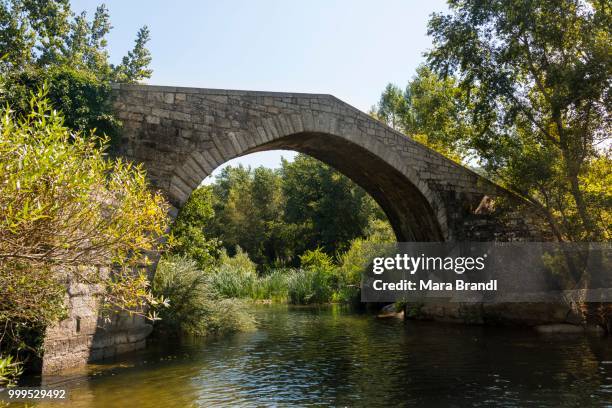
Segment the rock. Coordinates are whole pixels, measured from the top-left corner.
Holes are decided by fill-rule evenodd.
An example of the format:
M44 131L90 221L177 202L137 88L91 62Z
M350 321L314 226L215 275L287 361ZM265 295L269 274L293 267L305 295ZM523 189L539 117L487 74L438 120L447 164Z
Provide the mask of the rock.
M402 311L400 312L396 312L382 313L377 315L376 317L379 318L396 318L403 319L404 317L404 312Z
M396 313L396 307L395 303L392 303L382 307L381 312L385 314L388 313Z
M377 318L404 318L404 311L402 310L398 312L396 310L396 304L392 303L394 304L389 304L385 306L381 309L381 313L377 314Z

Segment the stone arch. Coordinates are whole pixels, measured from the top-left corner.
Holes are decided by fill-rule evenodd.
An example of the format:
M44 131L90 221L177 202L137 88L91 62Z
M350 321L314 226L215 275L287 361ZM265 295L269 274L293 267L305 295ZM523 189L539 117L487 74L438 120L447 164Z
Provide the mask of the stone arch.
M427 185L419 179L415 171L400 159L396 152L386 148L379 141L366 138L357 138L352 134L330 134L328 129L315 125L307 130L302 127L292 128L282 127L281 123L288 123L288 118L276 117L266 123L259 121L252 126L258 130L256 135L228 132L229 144L215 143L215 149L191 152L182 165L177 168L171 178L170 193L170 201L179 208L191 193L215 168L232 159L255 152L280 149L285 150L292 150L307 154L332 166L364 188L380 205L390 220L398 241L441 241L449 238L445 215L440 199ZM300 118L292 117L292 123L303 123ZM362 144L363 139L370 142L366 145Z
M535 228L528 211L518 210L529 206L523 200L463 166L454 162L330 95L188 88L139 85L116 85L114 107L124 126L118 154L136 162L143 163L153 187L165 193L174 207L173 215L205 177L221 164L233 158L257 151L284 148L303 152L330 164L365 188L381 205L389 217L399 240L500 240L533 239ZM479 210L484 202L506 201L509 205L502 212L487 205L487 211Z

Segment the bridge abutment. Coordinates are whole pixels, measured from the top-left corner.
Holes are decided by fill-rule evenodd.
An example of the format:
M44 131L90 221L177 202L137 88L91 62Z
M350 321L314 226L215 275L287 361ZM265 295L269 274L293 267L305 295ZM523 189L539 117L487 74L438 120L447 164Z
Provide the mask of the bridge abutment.
M137 315L129 315L125 312L108 314L107 316L101 314L101 297L104 289L99 285L88 284L69 279L72 274L57 271L65 277L65 283L67 290L65 297L65 303L68 315L65 319L46 329L44 343L44 352L42 364L42 374L53 374L67 369L84 365L89 362L113 357L120 354L144 348L146 344L146 339L152 330L152 325L146 321L144 317ZM80 266L80 274L96 274L104 277L109 275L109 268L97 266Z

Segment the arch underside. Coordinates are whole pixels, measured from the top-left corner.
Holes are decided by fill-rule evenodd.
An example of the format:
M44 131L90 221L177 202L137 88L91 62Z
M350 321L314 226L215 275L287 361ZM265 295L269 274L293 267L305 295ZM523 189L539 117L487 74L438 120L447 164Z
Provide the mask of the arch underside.
M381 207L387 216L393 228L398 241L443 241L444 237L434 211L428 201L414 184L405 175L382 159L358 145L341 138L328 134L309 132L305 132L282 137L248 150L244 154L277 149L292 150L307 154L333 167L363 188Z

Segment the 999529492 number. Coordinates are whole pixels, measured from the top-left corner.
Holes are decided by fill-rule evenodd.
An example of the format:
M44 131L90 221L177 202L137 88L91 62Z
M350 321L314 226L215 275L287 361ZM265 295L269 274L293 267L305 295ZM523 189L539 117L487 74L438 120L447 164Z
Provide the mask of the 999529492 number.
M66 399L67 393L65 389L47 388L36 388L16 387L14 388L9 388L3 389L0 395L2 395L4 400L30 400L53 399Z

